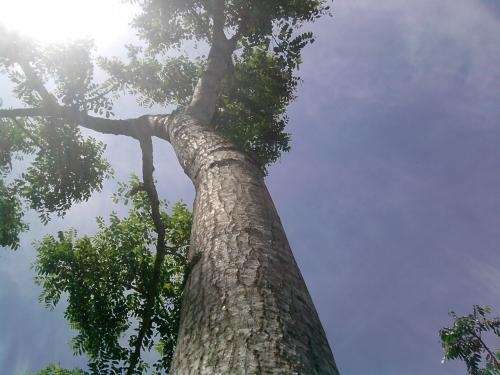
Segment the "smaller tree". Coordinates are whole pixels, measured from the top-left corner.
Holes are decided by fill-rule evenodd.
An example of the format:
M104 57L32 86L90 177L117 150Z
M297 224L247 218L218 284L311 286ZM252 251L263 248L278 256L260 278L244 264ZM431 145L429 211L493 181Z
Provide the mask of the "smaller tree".
M191 214L183 204L178 203L173 206L169 215L163 208L158 211L165 233L165 257L158 262L158 252L154 252L158 235L152 215L150 202L138 179L133 177L131 185L121 184L114 200L132 204L128 216L122 218L112 212L108 223L98 217L98 232L92 236L77 237L76 231L59 232L57 237L47 236L38 245L38 253L35 265L37 275L36 279L43 289L41 300L49 307L55 306L66 292L68 302L64 316L78 333L71 343L75 354L86 354L89 359L89 368L92 374L142 374L149 366L141 357L141 351L156 348L161 357L154 365L154 373L168 372L177 338L181 300L186 274L190 268L185 262L191 226ZM52 374L50 366L47 373Z
M62 368L58 365L52 364L37 372L31 375L86 375L85 372L79 369L68 370Z
M484 333L491 333L495 337L500 338L500 318L492 318L488 316L493 310L489 307L485 307L474 305L473 309L473 313L466 316L459 317L451 310L450 315L454 321L453 326L441 329L439 333L444 353L443 362L447 360L462 359L466 364L469 375L500 375L500 349L492 349L486 345L487 340L483 338Z

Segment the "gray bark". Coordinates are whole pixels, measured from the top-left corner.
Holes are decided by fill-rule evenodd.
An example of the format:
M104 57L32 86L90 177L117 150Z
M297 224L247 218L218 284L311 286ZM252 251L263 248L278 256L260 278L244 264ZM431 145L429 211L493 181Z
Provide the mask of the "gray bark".
M196 191L193 225L189 258L195 262L187 281L181 316L179 337L172 373L180 375L211 374L338 374L334 359L316 311L291 251L278 215L264 182L262 174L252 161L225 139L203 126L191 116L177 116L166 124L169 139L185 172L193 181Z

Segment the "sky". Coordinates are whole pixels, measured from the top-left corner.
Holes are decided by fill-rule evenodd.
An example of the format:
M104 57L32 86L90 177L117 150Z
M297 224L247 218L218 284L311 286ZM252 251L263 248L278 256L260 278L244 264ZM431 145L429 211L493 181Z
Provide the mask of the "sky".
M306 50L300 72L303 79L296 101L289 110L293 149L271 168L267 182L343 375L465 375L463 363L443 363L438 330L449 323L448 310L468 314L474 304L490 305L500 311L500 4L497 0L334 0L334 18L323 19L312 27L317 36L315 44ZM18 374L57 361L68 367L84 364L84 359L73 357L67 344L72 334L64 321L62 307L50 312L38 303L31 267L34 257L32 241L59 229L74 226L85 234L94 231L93 217L107 214L113 208L109 197L116 183L109 181L102 192L83 205L75 206L63 221L56 220L43 228L31 214L31 231L24 237L22 248L16 252L0 252L0 368L2 374ZM156 142L157 176L161 196L171 201L193 202L193 188L178 166L169 144ZM138 145L123 138L98 136L108 144L107 154L120 180L133 171L139 172ZM143 113L130 97L122 99L115 110L123 118ZM131 37L124 32L101 47L106 54L121 54L120 46ZM7 85L0 80L0 96L8 98Z

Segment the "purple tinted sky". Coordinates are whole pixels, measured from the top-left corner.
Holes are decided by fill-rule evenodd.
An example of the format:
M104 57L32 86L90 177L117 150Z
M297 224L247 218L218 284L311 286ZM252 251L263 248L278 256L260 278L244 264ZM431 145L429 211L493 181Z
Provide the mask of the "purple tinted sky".
M494 0L401 1L335 0L335 17L316 23L317 43L307 50L301 72L304 79L297 101L290 109L293 150L272 168L268 182L293 248L318 309L343 375L450 375L466 373L461 364L442 364L437 331L448 322L447 311L452 308L464 314L476 303L500 307L500 5ZM36 303L37 292L29 267L34 252L28 244L44 232L61 228L58 221L43 229L34 221L33 229L24 242L26 246L17 253L0 255L0 369L7 374L35 368L54 360L69 366L83 361L73 358L66 344L70 336L60 310L49 312ZM192 189L175 162L168 145L157 144L158 174L161 191L167 199L192 201ZM63 225L79 227L83 232L93 231L92 217L110 212L109 196L114 184L109 182L104 193L72 211ZM137 146L120 138L109 138L108 154L120 178L138 167ZM132 115L126 99L120 105L121 115Z

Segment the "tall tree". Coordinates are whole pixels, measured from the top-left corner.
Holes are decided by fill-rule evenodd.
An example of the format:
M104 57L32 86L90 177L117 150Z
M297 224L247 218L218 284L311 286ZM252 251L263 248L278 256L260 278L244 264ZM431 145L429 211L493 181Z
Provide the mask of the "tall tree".
M157 233L156 260L159 268L166 252L165 231L158 212L158 196L153 180L152 137L170 142L182 167L194 185L196 193L188 261L191 267L184 292L177 345L172 370L176 374L256 373L339 374L314 306L293 256L276 210L264 182L266 167L289 149L289 136L284 130L287 123L286 108L294 98L299 78L297 74L302 49L314 40L312 33L302 30L305 25L330 12L326 0L133 0L141 9L133 24L142 40L141 46L127 46L128 60L98 58L97 64L110 74L108 81L97 83L93 77L95 63L89 42L80 42L70 46L42 47L4 31L0 32L0 65L15 85L14 93L27 106L0 110L2 182L0 244L17 247L19 234L23 229L21 207L22 201L39 212L44 221L54 213L63 215L74 203L88 199L100 187L110 168L102 158L104 144L81 135L79 126L98 132L131 137L139 142L144 163L143 180ZM136 95L141 106L154 104L177 107L171 114L148 115L133 119L112 119L113 97L122 92ZM30 154L31 165L17 178L6 176L12 168L12 158ZM189 42L199 47L198 57L187 54L184 47ZM152 291L160 282L157 276L151 283Z

